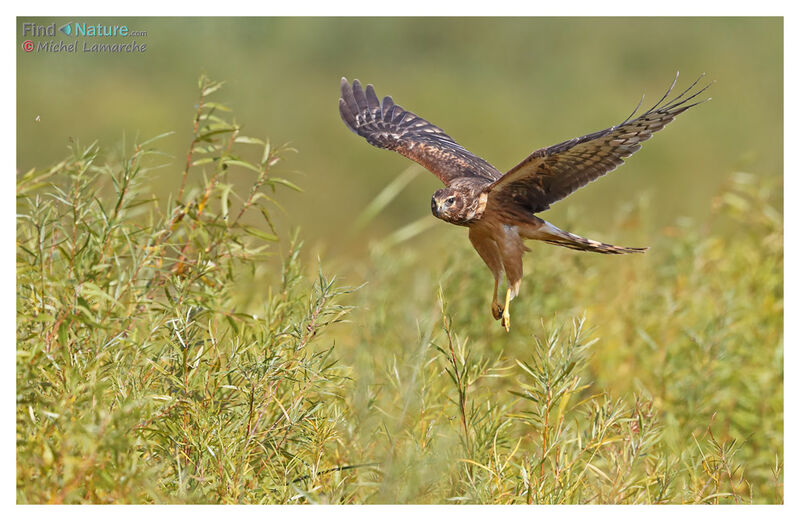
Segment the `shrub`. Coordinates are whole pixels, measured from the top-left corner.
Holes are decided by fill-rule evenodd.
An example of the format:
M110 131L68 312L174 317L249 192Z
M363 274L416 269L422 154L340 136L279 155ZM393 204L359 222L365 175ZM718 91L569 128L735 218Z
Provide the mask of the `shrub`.
M178 195L164 204L151 195L148 180L160 157L150 140L137 144L130 155L118 162L106 161L96 144L72 147L72 156L46 171L31 171L18 178L17 488L19 502L286 502L299 493L298 484L309 483L337 494L341 483L321 472L341 463L336 456L337 427L341 419L340 391L343 373L322 333L348 312L338 301L343 291L321 273L310 285L301 274L297 240L292 240L277 283L258 294L258 313L248 312L240 288L255 278L277 238L270 222L271 188L294 185L272 173L287 150L241 134L240 126L223 118L226 108L207 99L221 85L203 78L192 138ZM252 172L251 188L241 196L227 177L234 168ZM263 217L266 229L244 221L253 212ZM258 148L258 160L246 160L246 146ZM197 185L192 180L202 168L205 179Z
M527 277L512 310L514 327L508 336L488 315L490 276L463 237L437 235L436 256L424 248L404 248L404 242L429 226L420 220L374 244L368 256L343 268L348 279L368 283L359 292L337 285L335 278L303 266L298 235L283 239L286 252L279 261L274 256L279 235L271 223L276 189L298 189L277 170L288 149L243 134L222 105L209 99L222 85L202 77L192 137L175 195L162 200L153 195L153 173L172 169L154 146L168 134L137 144L120 158L74 142L70 157L51 167L17 176L17 500L21 503L742 503L783 502L783 224L776 206L781 189L749 174L736 174L714 204L712 219L702 225L682 218L663 232L646 256L610 259L537 244L526 258ZM367 210L356 226L363 226L398 193L411 174L405 172ZM623 212L614 228L636 233L648 213L646 201ZM244 190L232 176L252 176Z

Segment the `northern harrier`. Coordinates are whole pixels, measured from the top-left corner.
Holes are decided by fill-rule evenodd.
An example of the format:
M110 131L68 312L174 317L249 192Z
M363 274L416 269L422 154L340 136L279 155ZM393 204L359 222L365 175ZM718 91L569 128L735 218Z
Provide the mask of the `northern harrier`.
M353 132L363 137L374 146L395 151L420 164L437 176L446 186L433 193L431 208L434 216L447 222L469 228L469 240L494 275L494 289L491 307L492 314L508 332L510 325L509 303L518 293L522 276L522 254L527 250L522 239L533 239L569 248L606 254L642 252L647 248L620 247L584 238L562 230L534 215L548 209L550 205L599 177L613 170L641 147L641 143L687 109L711 98L688 103L708 88L710 84L690 94L702 76L678 96L666 102L678 79L677 75L671 86L655 106L632 120L642 102L627 119L616 126L535 151L504 175L483 159L471 153L436 126L395 104L389 95L380 102L371 84L363 91L358 79L351 84L342 77L339 108L342 119ZM500 305L497 298L499 281L504 271L508 280L504 305Z

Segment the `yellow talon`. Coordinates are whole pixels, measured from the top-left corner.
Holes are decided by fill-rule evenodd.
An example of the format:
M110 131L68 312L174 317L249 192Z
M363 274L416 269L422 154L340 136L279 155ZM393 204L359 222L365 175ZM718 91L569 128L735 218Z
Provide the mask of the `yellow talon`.
M510 310L511 290L512 289L508 288L506 294L505 303L502 314L501 321L501 325L505 328L506 332L510 332Z

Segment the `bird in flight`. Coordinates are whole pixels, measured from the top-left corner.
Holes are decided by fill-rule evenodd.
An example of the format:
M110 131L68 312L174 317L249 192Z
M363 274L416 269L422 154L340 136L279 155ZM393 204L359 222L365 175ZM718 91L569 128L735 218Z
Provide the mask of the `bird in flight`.
M535 215L588 183L613 170L640 148L642 143L684 111L711 98L697 99L711 84L694 90L703 75L677 96L668 99L678 79L677 74L669 89L654 107L634 118L641 105L641 100L632 114L621 123L612 127L535 151L505 174L460 145L440 128L396 104L389 95L379 101L372 84L363 89L358 79L350 84L346 78L341 79L340 115L348 128L374 146L395 151L423 166L439 178L446 185L432 195L431 209L434 216L452 224L468 227L470 242L494 275L494 288L491 306L492 315L508 332L510 328L510 302L518 294L522 277L522 254L529 249L523 243L524 239L538 240L572 249L607 254L641 253L647 249L615 246L582 237L562 230ZM503 305L498 302L498 287L504 272L508 281Z

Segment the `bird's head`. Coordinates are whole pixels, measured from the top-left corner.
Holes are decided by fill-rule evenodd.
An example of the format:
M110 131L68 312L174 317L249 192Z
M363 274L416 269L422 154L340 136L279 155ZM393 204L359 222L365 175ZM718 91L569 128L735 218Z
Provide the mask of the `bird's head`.
M447 222L459 225L464 225L475 218L474 212L470 209L466 199L466 194L452 187L446 187L438 190L434 193L431 202L431 209L434 216Z

